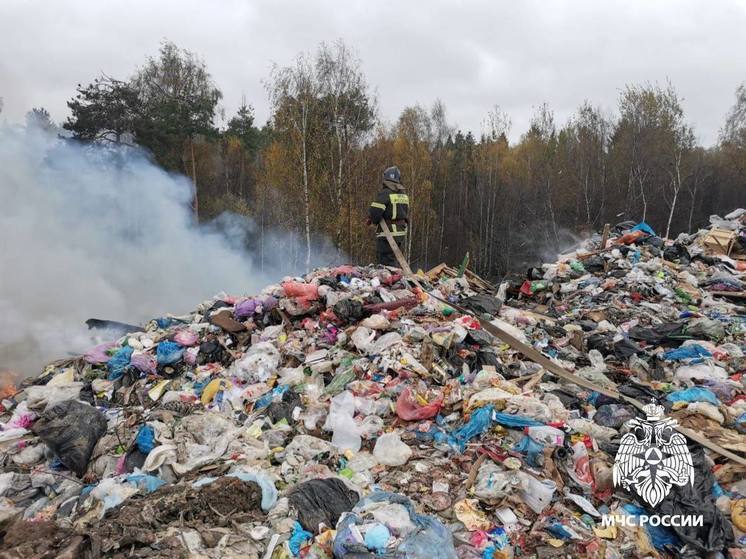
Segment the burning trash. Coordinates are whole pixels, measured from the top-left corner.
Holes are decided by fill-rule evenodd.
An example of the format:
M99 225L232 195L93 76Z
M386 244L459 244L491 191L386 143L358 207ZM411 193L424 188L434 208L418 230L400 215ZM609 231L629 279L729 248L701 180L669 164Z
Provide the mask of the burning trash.
M493 286L469 271L442 266L414 275L393 268L356 266L317 269L302 277L285 278L250 296L221 296L202 303L186 316L160 316L78 356L58 361L17 387L11 374L3 374L0 493L1 557L216 557L313 558L391 557L434 558L742 556L746 541L746 269L746 211L714 219L712 229L664 242L647 224L624 225L520 277ZM650 492L634 488L635 480L667 475ZM705 524L665 522L702 516ZM733 233L722 245L721 228Z

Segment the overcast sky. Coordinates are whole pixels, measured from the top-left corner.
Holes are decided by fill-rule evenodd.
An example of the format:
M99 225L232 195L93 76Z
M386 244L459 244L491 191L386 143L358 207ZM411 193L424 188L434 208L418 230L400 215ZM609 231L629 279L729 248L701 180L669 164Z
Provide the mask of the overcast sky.
M611 112L625 83L670 80L683 98L686 112L702 143L714 143L737 86L746 79L746 3L742 1L619 1L425 1L151 0L0 0L0 93L5 106L0 120L17 121L33 106L46 107L57 122L67 116L66 100L73 96L76 83L89 83L100 71L116 77L129 77L146 56L155 53L164 37L202 56L224 96L223 105L230 116L245 95L261 124L268 118L268 102L263 83L273 62L288 65L299 51L313 51L320 42L342 38L359 56L370 84L378 91L381 117L392 122L406 105L444 100L451 122L478 133L485 113L496 104L511 115L514 139L524 132L534 107L547 101L561 124L585 98Z

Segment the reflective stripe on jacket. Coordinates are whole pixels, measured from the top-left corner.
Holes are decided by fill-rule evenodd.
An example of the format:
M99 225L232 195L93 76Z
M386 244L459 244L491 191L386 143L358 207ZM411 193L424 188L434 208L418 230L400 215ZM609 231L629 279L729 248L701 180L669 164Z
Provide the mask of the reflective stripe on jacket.
M379 224L382 219L386 221L393 236L396 237L406 235L408 222L409 200L408 195L402 192L396 192L386 186L378 194L375 201L371 203L369 210L369 215L370 219L373 224ZM379 226L377 236L380 237L385 237Z

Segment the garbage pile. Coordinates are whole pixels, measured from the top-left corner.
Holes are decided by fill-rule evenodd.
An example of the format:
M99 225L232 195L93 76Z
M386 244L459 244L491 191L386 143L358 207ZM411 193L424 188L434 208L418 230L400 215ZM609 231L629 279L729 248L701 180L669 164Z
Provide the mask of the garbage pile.
M183 557L330 558L695 557L746 557L746 316L745 213L739 209L712 226L735 232L736 240L724 249L711 246L711 229L665 242L646 224L624 224L551 263L494 287L467 270L440 266L411 280L396 269L352 266L318 269L304 277L287 278L251 297L217 296L186 316L165 316L77 357L55 362L19 389L3 393L0 439L0 557ZM671 487L649 504L633 486L620 484L614 458L629 436L644 438L630 422L647 416L632 399L706 437L708 448L669 431L664 442L682 441L695 475L682 480L664 467L656 475ZM615 515L638 518L655 515L703 515L703 526L609 525L603 518ZM569 372L563 379L491 333L489 323Z

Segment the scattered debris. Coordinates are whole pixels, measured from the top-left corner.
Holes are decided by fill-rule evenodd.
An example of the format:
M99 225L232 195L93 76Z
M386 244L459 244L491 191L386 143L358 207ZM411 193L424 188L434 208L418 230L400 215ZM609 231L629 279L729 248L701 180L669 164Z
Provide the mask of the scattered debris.
M216 297L187 315L159 317L75 358L51 363L40 376L3 391L0 442L0 557L194 557L319 558L388 557L435 558L744 556L746 484L746 309L741 301L746 290L746 212L736 211L724 218L712 217L712 229L666 242L644 223L609 228L573 252L496 287L465 269L440 265L427 272L351 266L323 269L267 287L255 297ZM674 487L653 509L638 494L615 484L613 460L630 423L650 403L660 406L686 436L695 482ZM704 527L606 526L602 520L609 515L639 516L658 514L703 514Z

